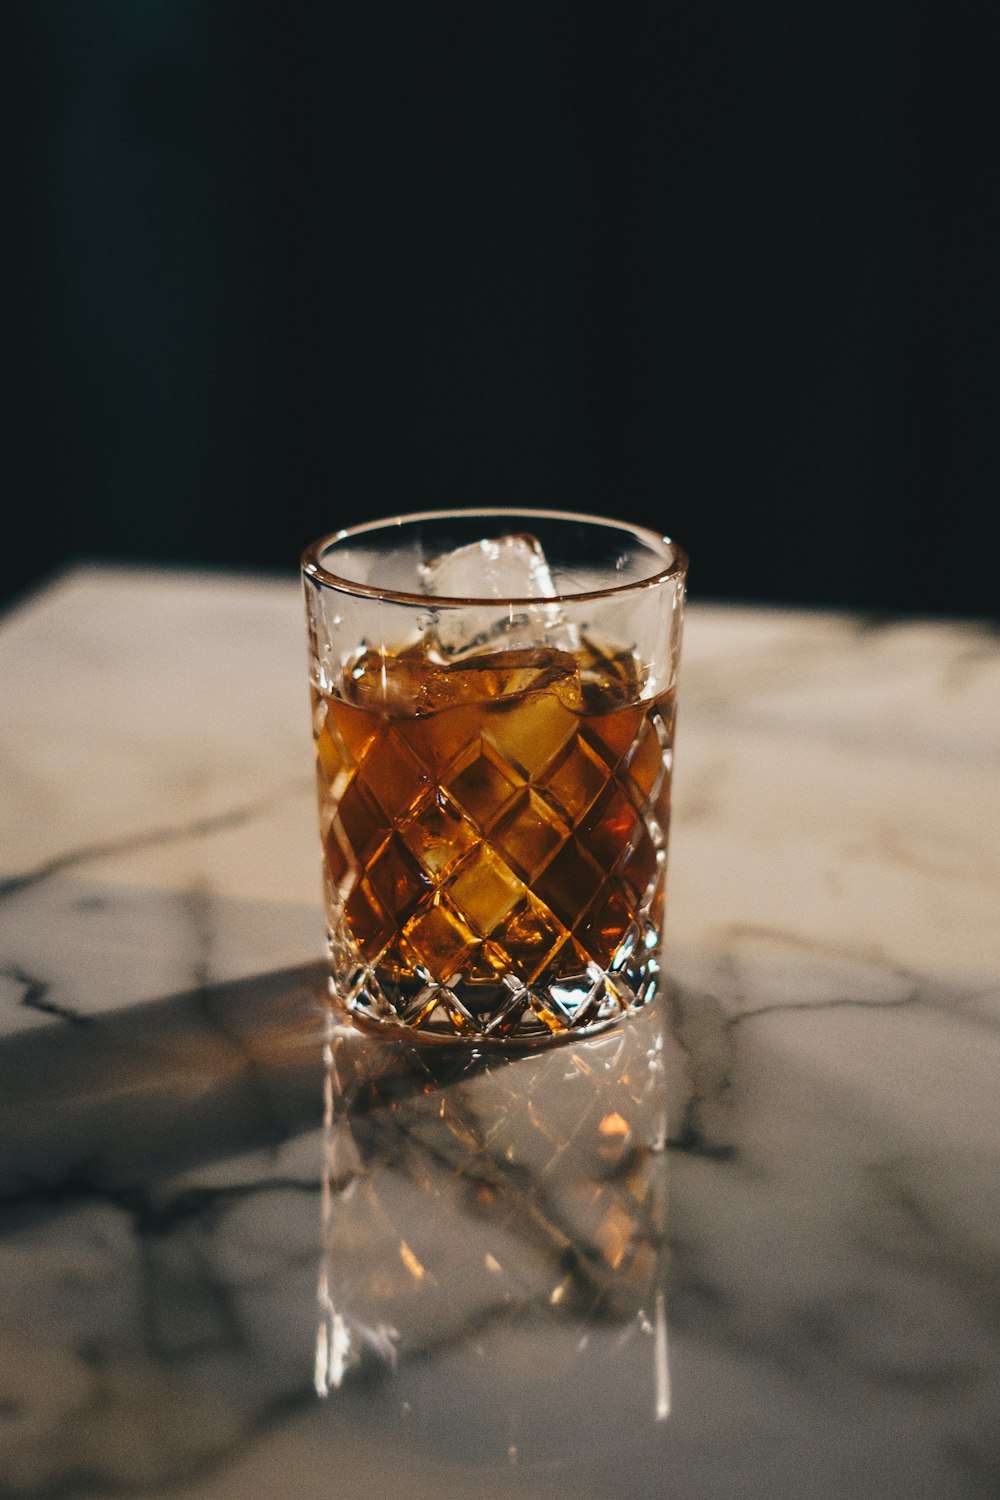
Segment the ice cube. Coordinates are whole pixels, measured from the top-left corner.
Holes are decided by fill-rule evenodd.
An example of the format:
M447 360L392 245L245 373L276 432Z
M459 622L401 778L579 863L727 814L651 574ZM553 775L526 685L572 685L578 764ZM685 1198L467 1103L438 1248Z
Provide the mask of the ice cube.
M544 552L537 539L524 533L480 540L439 555L419 565L420 578L429 596L471 599L477 602L460 608L445 606L435 612L435 644L444 660L451 661L496 643L506 649L545 646L573 652L579 644L576 629L566 623L560 605L509 604L502 610L491 607L486 601L547 600L558 593Z
M536 538L524 533L479 541L437 556L419 566L421 579L428 593L439 596L484 599L538 598L552 597L557 593L542 547Z

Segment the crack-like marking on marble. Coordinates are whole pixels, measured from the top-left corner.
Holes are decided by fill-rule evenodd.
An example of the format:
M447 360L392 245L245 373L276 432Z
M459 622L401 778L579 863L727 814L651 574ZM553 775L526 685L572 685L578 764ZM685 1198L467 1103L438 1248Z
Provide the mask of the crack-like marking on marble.
M239 1030L226 1022L217 1005L218 985L213 979L211 957L214 940L214 926L212 916L212 891L205 882L194 881L179 892L179 900L191 934L190 993L199 1016L208 1030L212 1032L228 1047L239 1066L239 1077L253 1106L257 1109L265 1129L271 1133L272 1146L276 1148L286 1136L275 1111L267 1085L266 1071L262 1070Z
M968 1009L994 993L993 986L977 982L963 988L942 983L929 976L898 964L870 945L853 947L764 925L739 923L730 925L720 934L718 955L710 962L710 986L722 1008L724 1028L729 1032L748 1020L772 1014L844 1009L884 1010L922 1007L990 1030L1000 1024L1000 1019ZM762 1004L748 1003L746 979L754 973L744 967L748 956L752 959L755 944L764 952L769 949L818 961L813 972L802 975L814 991L823 974L823 965L835 964L853 971L853 984L878 989L879 993L850 993L842 975L828 977L829 987L825 992L804 996L794 995ZM776 972L760 961L765 987L774 990Z
M55 856L31 870L0 879L0 901L35 886L57 874L108 858L210 836L215 833L241 827L272 811L288 796L302 792L310 784L302 778L297 778L285 791L273 796L180 823L142 830L113 839L91 843Z
M840 1009L862 1009L883 1010L918 1005L925 1002L925 996L921 987L916 984L911 993L901 998L877 999L842 996L822 1000L797 1002L791 1001L762 1006L727 1017L723 1023L728 1031L748 1021L769 1015L802 1012L816 1012Z
M717 1161L730 1161L737 1155L729 1124L732 1083L732 1047L720 1001L713 994L674 983L667 987L666 1013L670 1035L683 1059L687 1088L680 1105L680 1117L671 1122L667 1143L671 1150ZM676 1110L676 1094L670 1099Z
M9 965L0 970L1 974L24 988L18 1003L23 1007L64 1020L73 1025L85 1025L90 1024L92 1017L48 999L50 987L48 982L32 975L15 965Z
M19 1188L0 1194L0 1214L45 1206L70 1206L75 1203L102 1202L126 1214L137 1236L161 1237L185 1222L214 1217L232 1205L251 1198L287 1191L316 1196L320 1191L320 1180L277 1175L253 1181L216 1185L193 1185L181 1188L161 1198L150 1188L134 1182L116 1184L99 1180L97 1161L89 1159L73 1164L61 1178L48 1181L25 1175Z

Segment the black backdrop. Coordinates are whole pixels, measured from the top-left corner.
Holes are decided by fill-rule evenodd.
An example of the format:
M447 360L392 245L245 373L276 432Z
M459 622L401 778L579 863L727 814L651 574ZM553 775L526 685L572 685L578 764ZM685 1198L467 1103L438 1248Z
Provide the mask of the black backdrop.
M697 594L906 610L997 611L989 519L1000 495L995 360L999 250L994 111L1000 53L1000 7L961 0L804 0L434 4L281 0L9 0L5 13L7 359L10 370L3 492L9 518L0 585L9 596L66 559L100 557L292 568L304 541L352 520L433 504L539 504L604 511L668 529L689 547Z

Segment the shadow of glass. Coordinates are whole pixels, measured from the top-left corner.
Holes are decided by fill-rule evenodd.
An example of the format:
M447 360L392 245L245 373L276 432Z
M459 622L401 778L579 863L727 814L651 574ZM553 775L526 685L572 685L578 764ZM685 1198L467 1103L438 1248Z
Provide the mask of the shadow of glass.
M233 982L203 987L73 1022L54 1021L0 1042L0 1196L8 1202L19 1197L42 1208L86 1193L88 1185L150 1184L205 1162L275 1144L317 1126L326 971L323 963L311 963Z

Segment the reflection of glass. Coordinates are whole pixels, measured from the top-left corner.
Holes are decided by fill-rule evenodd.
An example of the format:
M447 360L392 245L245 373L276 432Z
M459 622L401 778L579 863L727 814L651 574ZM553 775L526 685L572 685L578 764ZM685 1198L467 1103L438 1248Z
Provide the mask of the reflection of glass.
M626 1029L518 1056L434 1051L380 1040L331 1021L327 1043L325 1157L316 1385L323 1396L346 1380L376 1380L387 1412L402 1412L431 1440L437 1427L476 1459L513 1450L526 1462L548 1452L555 1423L561 1451L570 1439L587 1447L602 1429L667 1417L669 1406L665 1318L667 1116L661 1015L653 1005Z
M648 1002L656 991L662 918L675 696L686 560L677 545L651 532L583 516L499 511L438 513L364 525L319 542L304 555L316 749L333 989L358 1020L425 1037L528 1044L569 1032L594 1032Z

